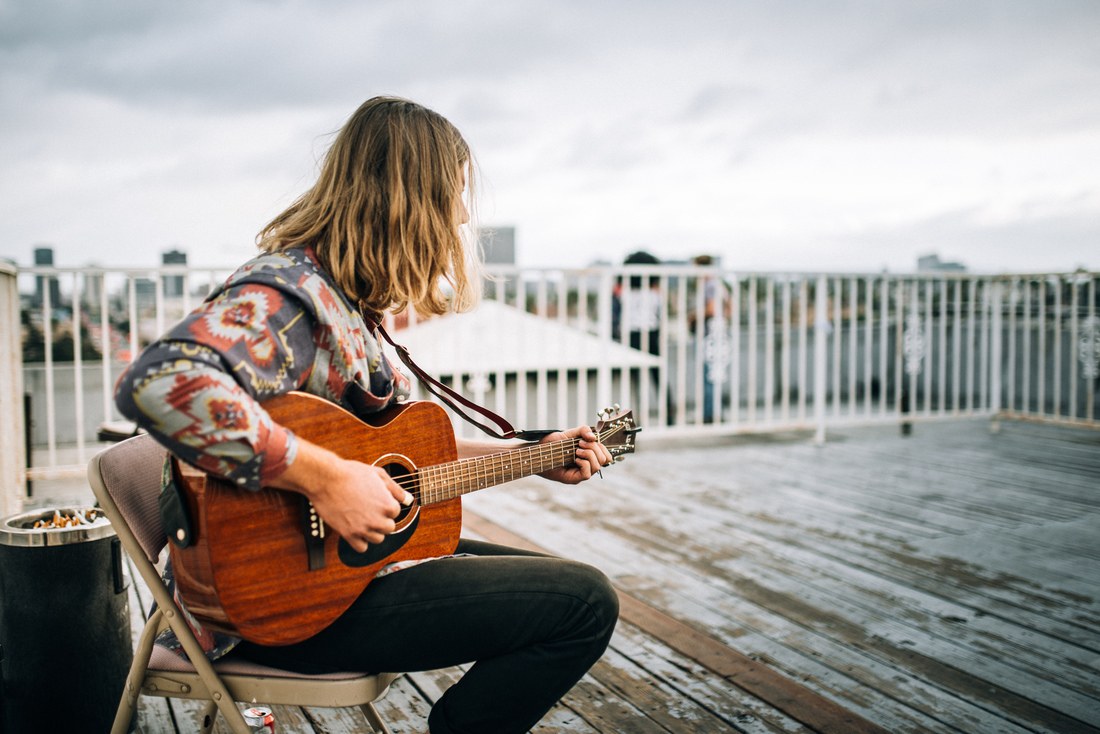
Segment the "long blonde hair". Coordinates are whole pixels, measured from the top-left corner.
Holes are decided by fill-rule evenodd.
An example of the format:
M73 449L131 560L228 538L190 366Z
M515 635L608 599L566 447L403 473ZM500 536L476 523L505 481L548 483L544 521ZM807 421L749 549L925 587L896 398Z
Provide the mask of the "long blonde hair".
M340 130L325 156L316 184L261 230L256 241L265 253L308 244L344 292L365 310L378 315L387 310L399 312L410 306L424 316L471 309L480 296L481 276L477 247L467 246L457 218L462 206L464 172L469 169L466 184L473 202L473 162L470 149L458 130L438 113L404 99L375 96L361 105Z

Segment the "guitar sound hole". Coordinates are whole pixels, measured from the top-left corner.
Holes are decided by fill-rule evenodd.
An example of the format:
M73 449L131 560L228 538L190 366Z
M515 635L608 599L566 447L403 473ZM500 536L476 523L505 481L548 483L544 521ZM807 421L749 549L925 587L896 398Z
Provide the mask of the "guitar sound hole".
M399 526L418 505L418 498L417 493L411 482L412 472L404 465L397 463L391 463L383 466L383 468L398 484L403 486L414 495L414 501L408 506L403 506L398 516L395 521Z

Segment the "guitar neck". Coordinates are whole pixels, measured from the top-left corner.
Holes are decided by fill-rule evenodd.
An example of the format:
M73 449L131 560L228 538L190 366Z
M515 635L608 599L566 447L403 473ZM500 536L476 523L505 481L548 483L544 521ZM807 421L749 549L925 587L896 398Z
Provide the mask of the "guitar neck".
M578 439L567 439L528 446L475 458L464 459L428 467L422 467L417 470L414 494L419 490L419 500L422 505L445 501L468 493L557 468L570 466L576 463L575 457Z

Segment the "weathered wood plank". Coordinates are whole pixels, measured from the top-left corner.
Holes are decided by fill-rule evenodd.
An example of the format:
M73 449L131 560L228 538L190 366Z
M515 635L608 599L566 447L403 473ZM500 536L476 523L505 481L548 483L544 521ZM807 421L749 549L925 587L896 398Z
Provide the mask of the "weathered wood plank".
M761 499L746 487L736 487L738 510L744 510L743 518L750 522L764 517L774 519L774 523L757 523L754 527L763 530L771 529L773 536L796 542L805 537L822 536L829 541L823 547L831 553L837 545L842 551L847 545L857 554L874 561L874 556L898 555L923 542L910 538L884 538L880 533L875 535L873 524L866 531L854 524L846 526L842 518L829 521L829 508L813 508L813 513L789 511L790 500L784 484L768 493L768 497ZM1035 603L1066 611L1066 598L1062 595L1045 595L1032 584L1019 589L1023 593L1033 593L1039 596L1024 598L1028 604ZM960 544L970 542L971 552L976 548L994 548L988 555L996 558L1011 550L1008 543L995 544L998 538L980 538L978 543L968 540L973 536L960 534ZM791 475L806 467L800 465L798 453L808 448L795 446L790 451L792 458L784 472ZM1063 554L1054 556L1052 562L1057 564L1057 571L1064 577L1066 568L1074 559ZM1094 515L1076 534L1084 544L1090 535L1091 524L1096 522ZM825 466L819 468L818 476L823 477L820 492L831 493L834 487L824 483L829 471ZM1025 565L1021 570L1033 571L1039 578L1043 575L1061 577L1045 568L1029 568ZM987 585L994 590L1004 587L1006 579L1000 574ZM976 579L969 575L961 580L964 586L973 586ZM1093 581L1100 564L1088 564L1094 578L1085 582ZM847 469L845 477L860 473L860 469ZM923 541L925 545L944 541L936 539ZM1045 532L1048 536L1058 537L1061 532ZM835 543L831 541L846 539L847 543ZM754 463L753 468L754 475L758 468ZM1076 613L1076 609L1070 607L1069 612ZM856 462L843 462L848 466ZM1058 531L1066 527L1058 525ZM940 568L938 572L949 569ZM975 560L986 560L980 557Z
M827 699L818 696L744 655L627 594L620 593L620 614L623 619L652 635L731 682L767 702L816 731L825 732L880 732L884 730ZM474 513L466 512L466 524L476 529L478 533L502 543L546 552L546 550Z
M514 526L524 524L524 534L537 539L552 551L598 565L610 574L619 586L652 605L672 612L678 619L690 621L696 629L706 630L726 645L735 646L745 654L767 656L767 647L745 647L750 631L744 620L755 620L754 615L763 614L774 620L772 627L785 631L789 625L780 617L733 597L725 598L717 604L699 604L698 599L708 595L707 584L714 580L686 578L673 583L668 576L684 574L682 568L671 572L655 570L636 546L622 543L612 536L587 536L556 513L549 513L529 505L513 506L514 494L496 499L493 506L494 515L506 520L503 524ZM873 713L893 731L905 730L900 725L911 717L887 699L875 697L873 690L857 698L847 693L847 698L836 699L863 716ZM852 651L835 644L831 657L853 656ZM837 690L863 692L862 686L850 680L848 686L837 686ZM673 587L686 585L694 587L684 591L678 591ZM818 686L818 681L812 679L805 682L811 686ZM802 676L802 670L795 667L793 675Z
M1033 696L1037 684L1040 693L1050 697L1049 703L1056 709L1064 706L1073 714L1062 722L1072 726L1074 716L1087 716L1087 708L1095 699L1095 672L1088 663L1095 655L1089 646L1075 648L1064 644L1072 640L1073 621L1062 624L1067 640L1055 640L1051 650L1044 650L1050 640L1039 624L1020 624L1008 619L986 619L980 604L970 607L940 601L936 595L944 590L933 585L934 575L927 579L930 588L927 593L912 591L904 580L887 579L887 591L876 588L884 584L857 564L847 568L844 560L832 559L834 567L819 578L820 569L808 570L804 576L794 575L794 582L815 584L823 588L807 587L820 598L813 608L818 613L822 605L846 608L855 618L866 617L895 631L888 635L870 636L874 643L870 648L878 656L875 645L883 646L890 654L883 658L888 667L896 670L912 664L912 651L906 648L913 643L911 629L930 635L932 640L952 650L956 662L969 660L969 665L978 667L981 672L973 685L979 689L986 678L1000 679L999 673L1009 672L1017 690ZM644 548L646 540L659 548L647 547L645 553L664 557L666 563L690 565L682 548L674 550L671 546L686 545L684 528L689 528L692 534L709 544L722 537L723 521L730 527L737 527L734 511L710 524L698 518L689 518L690 510L681 500L677 506L674 492L663 490L663 486L676 486L679 493L688 495L694 500L710 489L691 485L681 477L659 475L675 475L675 471L669 469L669 455L665 452L659 465L645 467L639 474L642 478L632 485L622 507L615 506L615 492L599 491L597 507L584 492L561 501L556 494L542 493L527 508L517 509L511 519L526 518L529 526L531 517L549 511L555 514L572 514L572 519L580 522L586 517L589 530L602 541L615 534L629 535L626 525L636 531L630 541ZM889 526L887 540L882 540L882 525L875 526L875 515L860 510L861 494L846 488L848 496L842 498L841 510L831 509L835 514L832 526L811 528L809 533L790 532L797 528L785 528L770 516L760 520L759 506L754 506L755 514L748 513L749 537L751 542L753 523L769 528L773 536L768 540L783 548L783 540L810 554L812 546L824 545L830 553L834 535L851 538L853 534L849 529L847 533L841 519L853 514L851 507L862 513L867 531L848 543L848 551L855 559L868 554L868 550L891 551L898 567L905 568L904 556L912 539L897 533L900 523ZM992 696L1010 707L1021 707L1030 712L1024 719L1030 716L1041 722L1058 722L1058 712L1051 713L1050 706L1032 703L1025 697L1010 690L993 688L998 695ZM782 553L766 555L767 562L753 562L734 552L732 556L756 568L762 567L772 575L757 580L759 589L767 590L781 576L791 576L783 571L795 560ZM662 507L664 520L646 525L651 519L639 510L652 495L664 498L669 506ZM981 514L974 509L981 503L981 498L960 506L974 515L955 528L955 534L962 535L981 524ZM856 598L851 600L851 594L830 592L829 586L834 583L842 587L861 575L865 577L856 586ZM1014 523L1032 519L1025 513L1005 513L987 526L996 527L1010 518ZM801 468L813 468L819 457L815 456L787 465L784 470L789 474ZM903 620L893 627L895 614L887 613L892 605L911 613L917 618ZM960 620L976 618L979 622L963 635L967 639L958 641ZM575 549L575 529L560 527L550 531L568 535L567 548ZM963 511L956 507L939 506L935 511L946 516L958 515ZM1010 661L998 672L988 659L1002 655ZM973 723L968 713L958 719L961 730L967 730ZM726 478L731 474L727 465L720 475L715 467L705 474ZM741 496L752 495L755 489L750 483L738 488ZM922 485L908 478L909 492L923 492ZM1050 598L1049 602L1065 610L1066 599ZM1030 612L1030 622L1039 623L1044 615L1040 612ZM593 519L611 515L617 521L603 524ZM941 667L938 674L947 678L959 675ZM807 454L821 454L816 448L802 446L801 450ZM719 575L733 576L737 573L728 569L717 569ZM1002 603L1001 615L1013 610L1010 603ZM700 575L714 574L716 569L698 568ZM1058 519L1073 513L1051 512L1046 513ZM1049 684L1042 678L1053 673L1057 683ZM1079 614L1080 609L1072 609L1064 613L1071 617ZM774 494L774 484L769 483L764 488ZM851 474L851 461L846 457L847 472ZM764 598L775 593L768 591L760 600L769 603ZM804 617L811 620L821 616L816 614ZM739 465L744 463L739 454L736 458ZM783 516L777 511L769 514L775 517ZM887 612L875 612L880 607L886 608ZM623 517L630 517L630 523L623 522ZM967 615L956 613L959 609L966 611ZM720 494L721 486L711 494ZM712 519L709 509L705 519ZM606 555L606 542L601 550ZM797 545L804 537L805 545ZM1064 562L1064 556L1054 561ZM876 489L871 485L865 492ZM1019 597L1010 601L1018 603ZM915 523L926 527L927 523ZM938 651L933 657L941 657ZM1023 671L1012 667L1021 666ZM746 540L743 535L738 542ZM978 597L971 600L981 602Z
M803 725L766 703L715 675L705 667L667 646L661 641L630 624L619 624L611 646L654 679L662 681L683 696L714 712L719 717L748 734L761 734L777 732L800 734L810 731Z
M770 646L777 645L766 637L753 637L752 629L772 629L783 635L790 627L783 617L733 596L726 596L717 602L699 603L711 593L708 587L715 579L684 577L685 569L677 567L670 571L657 569L636 546L617 542L613 536L593 535L595 546L587 545L587 536L578 533L556 514L539 513L531 506L522 506L512 508L509 519L518 522L527 517L526 534L552 544L556 541L561 547L552 549L596 564L608 571L621 587L652 605L672 612L680 619L689 621L698 629L707 630L727 645L734 646L746 654L770 656ZM849 679L847 685L837 684L834 690L845 691L844 697L836 699L858 712L874 713L893 730L898 730L901 723L909 720L910 715L888 699L877 698L856 682ZM859 668L859 656L844 646L833 644L828 656L832 659L850 659L847 668ZM790 676L803 676L802 668L798 666L785 672ZM493 508L499 513L512 497L498 501ZM809 686L820 685L817 680L809 680ZM862 691L858 698L849 691ZM754 641L755 646L746 646L746 641ZM804 664L811 665L814 661L807 659Z
M395 680L386 695L374 705L393 734L420 734L426 731L426 720L430 705L405 677ZM349 732L366 732L370 731L365 715L360 708L331 708L309 707L304 710L317 734L345 734Z
M1073 685L1072 667L1076 666L1080 668L1079 683L1083 689L1090 697L1094 695L1095 687L1095 667L1088 665L1088 661L1095 658L1095 647L1091 645L1078 649L1075 654L1074 649L1064 647L1060 650L1049 654L1037 652L1031 648L1047 646L1049 640L1041 638L1042 630L1040 625L1020 625L1018 630L1010 625L1007 632L1000 630L994 632L993 628L997 626L998 621L992 621L985 630L978 630L980 634L974 637L984 642L991 638L996 643L991 650L981 650L981 652L991 652L995 654L998 649L1006 653L1010 660L1019 657L1021 650L1026 650L1038 660L1044 660L1052 666L1057 666L1059 657L1064 657L1061 673L1064 677L1067 670L1071 670L1070 680L1058 679L1061 685ZM817 548L820 553L822 548L829 549L834 545L833 538L824 533L808 533L790 532L795 528L785 529L776 529L774 540L777 548L782 548L791 544L798 544L801 539L806 538L805 548L809 552L810 548ZM1077 598L1064 596L1049 599L1052 604L1059 604L1064 613L1071 617L1077 617L1082 610L1081 605L1082 600L1086 605L1091 603L1087 595ZM950 629L951 625L959 624L959 618L951 614L939 615L927 614L927 618L941 622L941 632L946 636L957 636L957 630ZM1064 568L1066 564L1065 552L1074 550L1070 544L1064 544L1058 550L1062 551L1062 555L1051 554L1052 558ZM774 570L780 572L801 567L797 564L792 563L792 559L785 559L775 564ZM716 537L715 528L698 527L698 522L694 530L699 530L698 535L708 540ZM789 473L807 468L804 461L801 465L797 457L784 470ZM1072 516L1077 510L1076 506L1071 513L1050 512L1046 514L1057 519L1067 516ZM845 462L844 475L851 476L853 463L849 460ZM982 627L982 611L979 605L975 615L979 622L975 627ZM821 453L805 446L786 453L791 454L799 451ZM884 601L910 601L905 599L892 599L884 596ZM828 473L828 467L823 471L818 471L815 478ZM855 442L849 442L844 446L849 449L855 446ZM907 549L903 546L898 549L898 557ZM843 578L847 572L837 572L837 578ZM802 581L814 578L808 571L806 576ZM664 532L656 533L662 540L666 538ZM1091 628L1090 634L1095 640L1095 627ZM636 494L632 498L635 507L638 499ZM1039 615L1032 614L1032 619L1038 621ZM672 542L680 542L681 538L672 538ZM920 484L909 483L919 490ZM742 494L742 499L752 493L746 492ZM872 590L875 584L871 582L867 586ZM756 520L755 516L749 515L749 521ZM1067 630L1067 632L1075 633L1083 630ZM1087 536L1088 532L1081 532L1080 536ZM1095 588L1090 589L1086 586L1083 590L1087 592ZM857 593L862 590L857 584L856 589ZM832 487L824 487L825 491L830 491ZM1071 634L1067 634L1067 640L1072 639ZM888 442L876 442L875 446ZM1055 594L1063 590L1055 588ZM1023 664L1030 667L1032 661ZM1091 458L1094 467L1096 458ZM878 467L872 467L871 471L876 471ZM904 594L904 587L901 585L902 593ZM1008 611L1007 606L1001 611ZM988 541L984 537L981 542ZM998 489L995 485L991 489ZM1066 584L1059 584L1064 588ZM1074 633L1072 636L1080 637ZM938 589L941 594L943 589ZM1068 650L1068 654L1062 655ZM1095 457L1095 453L1090 456ZM1068 606L1068 612L1065 611Z
M916 629L908 634L902 625L898 626L900 639L911 645L910 637L931 635L962 647L969 645L981 655L990 654L1008 656L1012 663L1024 667L1044 686L1048 676L1069 671L1071 676L1060 684L1074 683L1073 665L1081 666L1080 685L1086 686L1088 665L1095 657L1095 651L1051 638L1038 628L1006 623L1006 619L989 619L981 610L953 603L936 596L917 592L906 586L833 560L819 550L799 552L798 543L776 543L766 547L756 544L753 537L736 529L728 529L729 546L741 549L756 548L750 560L742 556L730 560L700 563L697 559L723 556L722 547L716 549L712 539L719 537L719 528L708 523L721 518L719 513L710 513L694 523L692 536L671 537L668 531L646 534L649 542L668 551L683 552L680 563L686 566L698 566L702 574L720 574L741 578L754 578L765 588L782 588L788 581L797 586L799 595L804 596L819 587L826 596L821 606L832 608L857 602L861 607L853 607L851 617L864 619L866 625L888 625L899 618ZM629 500L636 511L646 506L647 501L635 494ZM623 532L620 527L601 528L601 532ZM1020 687L1028 691L1035 681L1029 680ZM705 543L696 543L694 538L705 537ZM830 592L829 586L840 588L841 592ZM970 630L964 624L971 621Z

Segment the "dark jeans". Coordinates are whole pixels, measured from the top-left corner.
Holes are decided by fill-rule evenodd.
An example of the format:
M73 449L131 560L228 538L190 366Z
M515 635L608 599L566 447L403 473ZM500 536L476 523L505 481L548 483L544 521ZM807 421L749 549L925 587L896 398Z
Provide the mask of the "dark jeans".
M241 655L260 663L308 673L354 670L402 672L428 670L475 662L468 672L438 700L428 719L431 734L478 734L528 731L585 673L606 650L618 616L618 599L607 577L588 565L481 542L463 539L457 552L474 555L430 561L375 580L336 622L311 639L284 647L264 647L244 642L237 648Z

